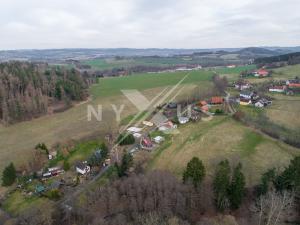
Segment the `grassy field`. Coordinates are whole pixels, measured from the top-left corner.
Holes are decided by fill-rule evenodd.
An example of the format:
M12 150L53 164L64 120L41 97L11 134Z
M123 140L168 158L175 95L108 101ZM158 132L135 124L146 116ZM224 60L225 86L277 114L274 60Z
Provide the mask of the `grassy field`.
M239 74L244 71L249 70L255 69L256 67L256 65L247 65L245 66L238 66L234 68L219 68L215 69L216 72L220 74Z
M293 65L280 68L275 69L273 70L274 72L272 76L276 78L280 78L282 77L286 79L293 78L296 76L300 77L300 64L296 64L298 65Z
M198 60L194 60L192 59L188 61L184 60L183 58L167 57L137 57L139 58L134 58L118 59L114 58L98 59L87 60L82 62L84 64L89 65L94 69L98 69L105 70L103 69L123 68L127 68L135 66L149 66L160 67L171 66L185 63L192 64L198 64L199 62Z
M261 174L269 168L276 167L284 167L294 155L298 154L297 150L291 147L262 135L225 116L217 116L211 121L206 122L202 121L194 124L191 123L185 126L179 128L180 134L174 137L171 142L154 152L152 160L149 165L149 169L167 169L180 177L188 161L194 156L198 156L204 163L209 176L213 175L215 166L220 160L227 158L234 164L241 160L247 180L247 185L252 185L257 183Z
M274 94L271 96L275 99L270 107L266 108L267 116L274 122L287 127L295 130L300 129L300 121L299 117L300 113L300 96L288 96L281 94Z
M201 70L200 71L180 72L151 73L146 73L129 76L108 78L99 79L99 83L91 87L91 92L94 97L102 96L110 96L114 95L121 94L120 90L127 89L133 89L142 90L173 85L175 85L184 78L182 84L191 84L191 83L196 85L201 83L201 85L210 83L213 73L209 71Z

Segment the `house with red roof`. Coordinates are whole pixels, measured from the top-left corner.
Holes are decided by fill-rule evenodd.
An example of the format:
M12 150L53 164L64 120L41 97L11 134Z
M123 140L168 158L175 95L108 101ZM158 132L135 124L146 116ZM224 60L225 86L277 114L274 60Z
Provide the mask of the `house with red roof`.
M258 70L254 73L254 76L259 77L266 77L270 74L269 73L265 68L264 70L263 68Z
M300 88L300 80L299 79L296 79L292 80L288 80L286 81L286 85L290 88Z
M275 92L282 93L286 90L286 86L274 86L269 88L269 92Z
M221 97L217 96L213 97L211 99L211 104L222 104L224 101L225 100Z
M141 148L144 149L148 150L152 150L154 146L150 138L145 136L141 139L140 144Z
M207 102L203 100L202 101L201 100L199 104L201 107L207 105Z
M201 111L208 112L209 111L209 107L206 105L205 105L201 107Z

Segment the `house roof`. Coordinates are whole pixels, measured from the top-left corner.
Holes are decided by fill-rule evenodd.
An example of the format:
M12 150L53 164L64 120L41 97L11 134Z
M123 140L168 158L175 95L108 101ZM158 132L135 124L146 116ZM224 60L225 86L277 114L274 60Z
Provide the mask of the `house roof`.
M151 140L147 137L143 137L142 142L144 144L148 146L151 146L152 144Z
M269 88L270 89L281 89L281 90L285 89L285 86L274 86Z
M265 75L269 73L267 70L263 69L260 69L256 72L261 75Z
M169 107L167 108L177 108L177 103L171 102L170 103L169 102L167 106Z
M165 137L159 136L157 136L153 139L158 142L159 142L165 139L163 138Z
M204 101L200 101L200 105L204 106L207 105L207 102L203 100Z
M248 95L249 96L253 94L253 92L252 91L244 90L240 92L240 95Z
M240 98L240 102L247 102L247 103L251 100L249 99L248 99Z
M82 162L77 162L76 164L76 168L78 168L82 170L86 170L85 169L87 165Z
M137 132L139 132L143 129L142 128L134 127L130 127L126 130L129 132L136 133Z
M300 87L300 83L289 83L288 86L291 87Z
M212 104L216 104L223 103L223 98L218 96L213 97L211 98L211 102Z
M35 191L39 193L45 191L45 187L42 185L37 185L35 189Z
M209 109L207 105L205 105L201 107L201 110L205 111L209 111Z

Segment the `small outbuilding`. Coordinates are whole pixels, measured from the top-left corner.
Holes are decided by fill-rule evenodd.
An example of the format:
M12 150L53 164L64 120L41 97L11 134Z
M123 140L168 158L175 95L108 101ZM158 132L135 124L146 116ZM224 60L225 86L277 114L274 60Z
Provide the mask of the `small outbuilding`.
M75 168L76 166L76 172L82 175L84 175L90 172L90 168L91 170L90 166L85 163L81 162L77 162Z
M159 144L165 140L165 138L161 136L155 136L157 137L153 138L154 142L158 144Z

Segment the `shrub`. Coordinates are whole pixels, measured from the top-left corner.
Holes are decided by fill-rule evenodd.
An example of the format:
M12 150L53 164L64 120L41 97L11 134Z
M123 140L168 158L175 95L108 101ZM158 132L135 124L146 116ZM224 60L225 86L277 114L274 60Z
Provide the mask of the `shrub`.
M118 141L119 145L123 146L121 145L128 145L133 144L135 143L135 139L133 135L131 134L120 134L117 140L117 143Z
M66 160L64 160L63 167L64 170L67 171L70 169L70 163Z
M16 178L16 170L13 163L10 163L4 170L2 176L2 186L10 186L15 182Z

